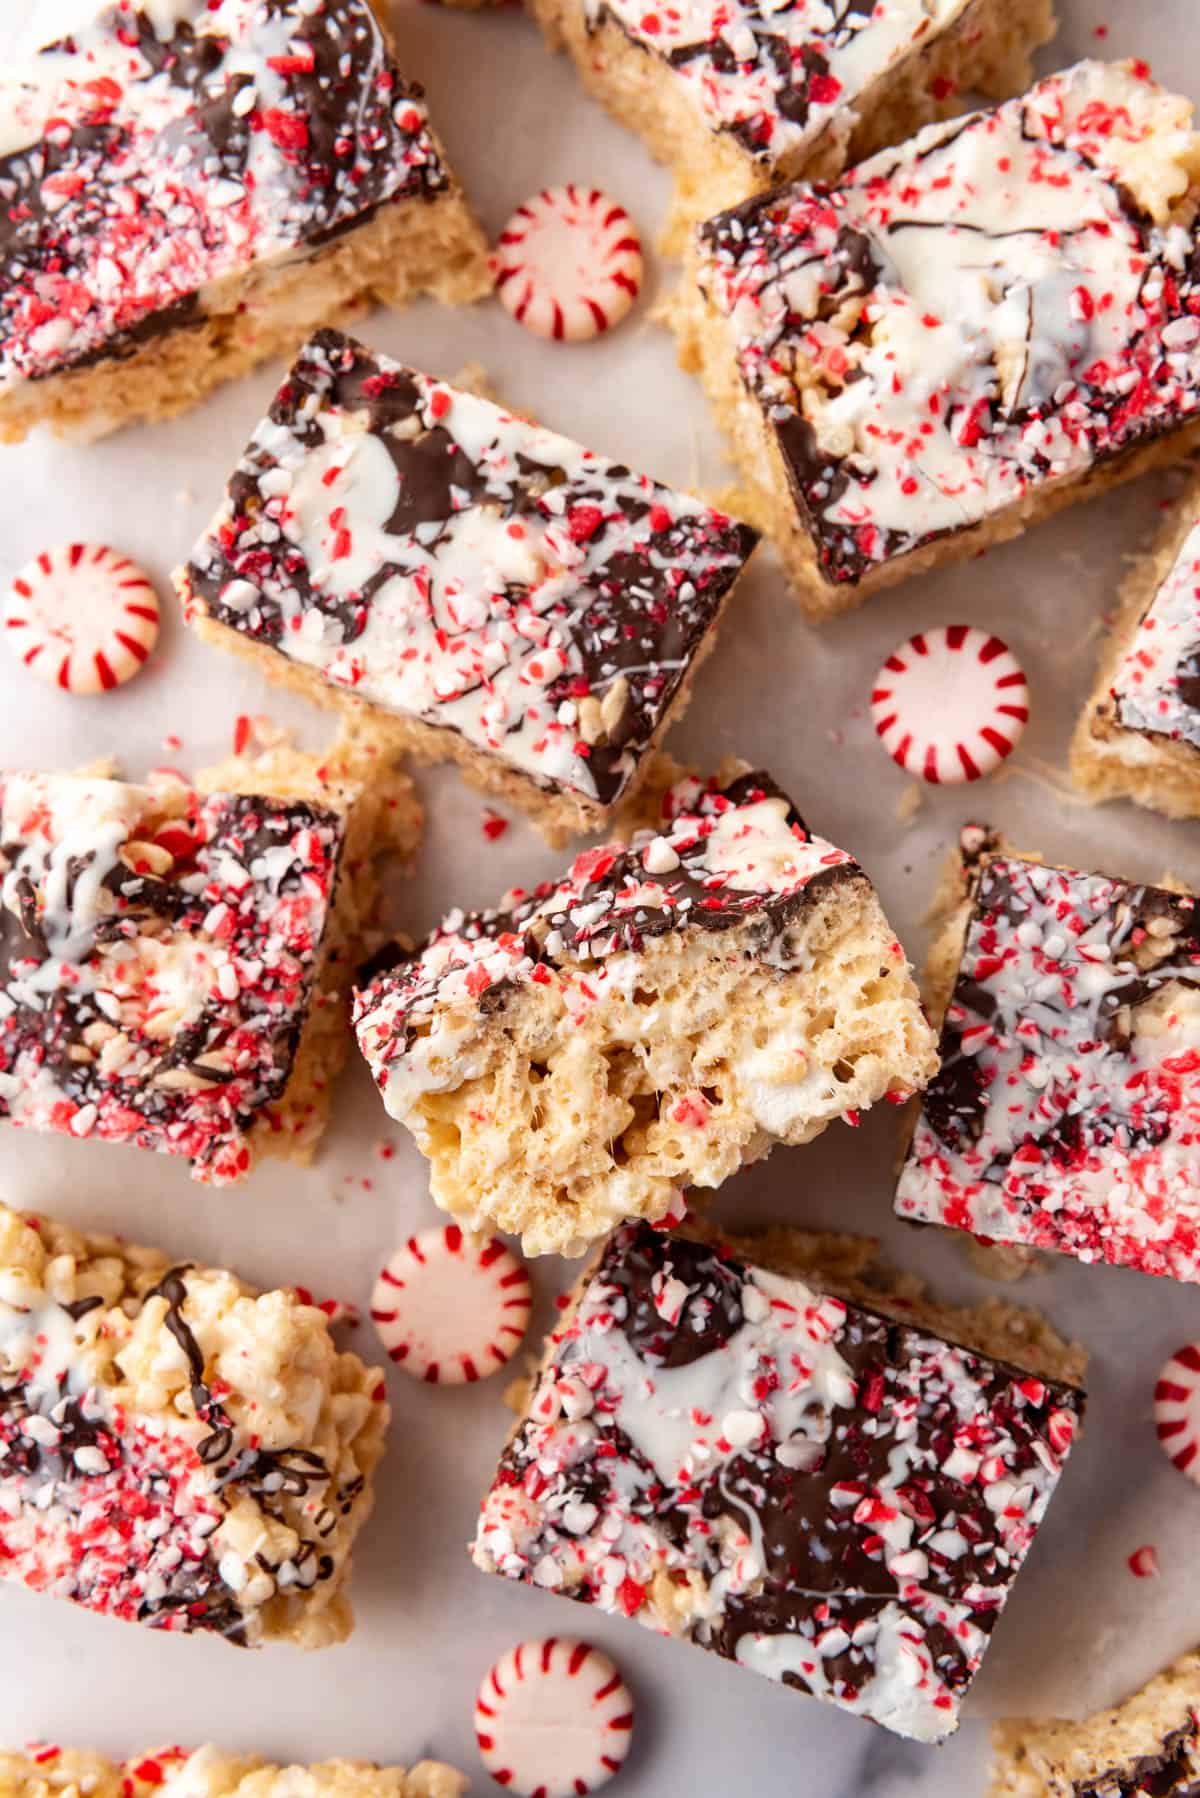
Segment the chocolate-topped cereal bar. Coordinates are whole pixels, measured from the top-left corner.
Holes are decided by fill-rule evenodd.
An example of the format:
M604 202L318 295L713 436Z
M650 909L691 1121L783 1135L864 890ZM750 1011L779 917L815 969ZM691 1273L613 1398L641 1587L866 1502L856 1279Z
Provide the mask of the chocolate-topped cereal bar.
M1053 1367L999 1361L963 1312L953 1322L971 1347L946 1338L935 1308L832 1296L820 1268L821 1241L775 1231L761 1260L750 1239L750 1260L637 1223L617 1230L577 1288L483 1504L473 1550L476 1565L694 1642L733 1662L921 1741L948 1737L1056 1487L1083 1411L1083 1393Z
M321 331L304 348L232 477L224 505L177 580L187 615L205 639L254 657L266 672L323 703L372 708L400 743L426 759L456 758L471 780L530 809L552 840L604 826L639 778L642 761L685 701L694 667L711 646L719 617L758 538L713 509L476 396L394 362L333 331Z
M194 1265L0 1206L0 1512L4 1519L0 1577L110 1616L175 1632L207 1631L243 1647L284 1640L313 1649L344 1639L353 1625L343 1593L353 1540L371 1510L370 1478L381 1455L388 1414L382 1374L335 1348L324 1312L291 1291L258 1294L227 1272Z
M162 418L194 402L213 385L291 347L310 329L378 299L399 305L420 291L463 302L487 292L486 245L431 130L421 90L403 79L368 0L97 0L74 30L0 74L0 440L16 441L38 422L70 434L93 435L138 417Z
M0 1117L13 1124L87 1139L129 1143L190 1159L196 1179L220 1185L240 1180L261 1154L308 1160L328 1114L331 1086L346 1051L345 994L375 890L368 845L378 826L378 807L361 783L339 776L337 763L286 751L261 761L235 761L216 771L218 789L201 792L176 777L142 786L90 775L0 773ZM411 847L421 817L403 776L389 790Z
M844 165L954 109L957 92L983 92L1001 99L1026 87L1032 78L1030 52L1055 31L1051 0L812 0L780 5L767 0L682 0L661 8L636 0L526 0L552 45L567 48L586 87L675 172L678 213L700 219L784 178L836 175Z
M895 1209L905 1218L966 1230L983 1239L1061 1253L1200 1283L1200 918L1192 894L1051 866L1012 853L995 834L974 825L963 833L961 859L931 964L931 980L944 1007L940 1069L928 1086L899 1184Z
M430 1163L435 1201L473 1227L496 1227L522 1235L526 1251L577 1253L628 1215L658 1219L680 1211L687 1186L714 1187L780 1141L798 1145L882 1098L898 1099L928 1079L936 1065L932 1033L921 1011L908 964L867 876L846 852L810 834L787 798L766 775L751 772L724 784L685 778L663 793L656 825L579 855L560 882L509 893L496 911L450 913L419 951L404 953L355 997L356 1033L390 1115L407 1124Z
M1191 130L1191 105L1154 85L1142 65L1080 63L1001 107L936 126L856 167L835 186L794 185L754 199L698 228L693 265L674 304L682 361L699 370L738 463L748 514L774 537L803 607L818 618L851 606L883 587L1016 534L1046 513L1153 465L1179 458L1200 438L1200 259L1194 220L1200 189L1200 136Z
M0 1752L0 1798L156 1798L461 1798L468 1788L465 1777L446 1764L424 1761L409 1769L358 1761L334 1760L307 1766L278 1766L255 1755L226 1753L210 1745L190 1752L177 1747L157 1748L119 1763L93 1752L67 1749L54 1744L34 1743L26 1753Z
M1172 816L1200 815L1200 483L1193 479L1151 555L1136 567L1123 587L1118 615L1104 649L1097 683L1077 726L1071 752L1071 773L1087 795L1096 801L1125 796Z
M1200 1654L1186 1654L1124 1703L1080 1721L1009 1720L993 1727L992 1736L994 1752L990 1798L1193 1798L1200 1789Z

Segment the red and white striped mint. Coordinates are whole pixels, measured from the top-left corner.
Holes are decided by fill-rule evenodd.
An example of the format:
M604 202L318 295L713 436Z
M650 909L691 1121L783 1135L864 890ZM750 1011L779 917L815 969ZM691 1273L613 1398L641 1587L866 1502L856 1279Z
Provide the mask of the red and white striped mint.
M619 1770L629 1751L633 1721L632 1698L613 1661L598 1649L571 1639L550 1638L520 1643L493 1666L479 1687L475 1711L477 1743L486 1769L496 1783L525 1798L571 1798L597 1790Z
M992 771L1014 748L1028 721L1028 689L1024 672L1005 642L987 632L961 624L918 633L891 653L879 671L871 696L871 717L888 754L905 770L932 783L956 783L978 779Z
M1164 1366L1154 1387L1154 1418L1157 1435L1161 1445L1176 1467L1194 1481L1200 1484L1200 1342L1183 1346Z
M542 191L518 207L501 234L489 265L503 306L524 326L537 336L575 342L587 340L614 326L628 313L640 290L644 268L640 240L629 214L614 200L598 189L571 184Z
M6 599L3 618L6 641L34 674L68 692L92 696L124 684L141 670L158 640L160 613L157 595L141 568L106 545L72 543L39 553L13 580Z
M434 1383L461 1384L484 1378L507 1363L524 1337L530 1318L532 1294L528 1271L499 1239L474 1235L452 1223L409 1238L384 1266L373 1291L370 1313L388 1357L415 1378Z

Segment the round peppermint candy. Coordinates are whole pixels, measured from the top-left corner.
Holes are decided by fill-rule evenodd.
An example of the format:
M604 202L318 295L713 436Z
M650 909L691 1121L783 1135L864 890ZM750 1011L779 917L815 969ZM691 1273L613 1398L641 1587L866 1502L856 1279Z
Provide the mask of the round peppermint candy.
M499 298L512 315L533 334L574 343L587 340L612 327L627 314L639 292L643 273L641 243L630 217L618 203L599 190L570 184L542 191L517 208L501 235L490 263Z
M12 581L4 607L5 639L30 670L45 681L75 694L92 695L121 686L140 671L157 641L160 617L158 596L138 565L106 545L74 543L39 553Z
M1028 691L1025 674L1005 642L987 632L962 624L917 633L892 653L881 667L871 694L871 715L875 728L889 754L903 769L932 783L955 783L978 779L992 771L1015 748L1028 720Z
M1174 1465L1194 1481L1200 1484L1200 1342L1182 1347L1163 1367L1154 1389L1154 1420L1159 1441Z
M524 1798L571 1798L597 1790L619 1770L629 1750L633 1720L632 1698L613 1661L600 1650L572 1639L550 1638L520 1643L493 1666L479 1688L475 1712L477 1742L486 1769L496 1782Z
M531 1285L526 1269L499 1239L475 1236L453 1223L409 1238L385 1265L374 1287L370 1313L388 1357L413 1377L433 1383L460 1384L484 1378L507 1363L525 1335L531 1311Z

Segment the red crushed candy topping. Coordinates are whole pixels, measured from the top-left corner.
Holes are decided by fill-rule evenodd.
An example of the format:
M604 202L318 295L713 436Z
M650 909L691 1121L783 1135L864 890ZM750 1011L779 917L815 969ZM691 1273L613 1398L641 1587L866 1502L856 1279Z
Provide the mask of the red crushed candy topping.
M159 802L152 791L105 779L12 774L0 779L0 822L8 860L0 884L0 1115L21 1126L138 1145L191 1158L196 1178L218 1184L239 1179L250 1163L246 1131L285 1087L308 1008L331 903L345 826L337 814L294 801L225 794L204 796L173 783L169 801L185 808L147 843L143 836Z
M1200 1127L1200 1021L1192 995L1200 965L1200 918L1192 895L1037 864L996 852L987 831L970 826L962 844L974 885L960 967L941 1035L942 1066L927 1090L895 1201L900 1215L961 1229L997 1242L1011 1242L1200 1283L1200 1167L1194 1147Z
M1161 1571L1157 1551L1153 1545L1144 1545L1133 1552L1128 1558L1128 1565L1131 1572L1136 1578L1151 1578L1158 1577Z
M156 328L169 329L200 317L199 291L258 262L283 258L391 200L437 197L448 185L417 90L399 79L367 0L325 0L321 7L260 0L193 0L155 27L152 14L114 6L49 51L33 58L25 86L10 104L0 142L0 174L7 200L0 222L6 281L0 303L0 384L47 375Z

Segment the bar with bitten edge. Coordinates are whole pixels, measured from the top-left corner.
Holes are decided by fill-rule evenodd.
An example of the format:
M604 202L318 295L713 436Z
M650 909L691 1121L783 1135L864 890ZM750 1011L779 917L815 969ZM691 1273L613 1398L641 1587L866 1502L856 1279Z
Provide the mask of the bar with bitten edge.
M1200 1653L1187 1653L1124 1702L1081 1721L1053 1720L1007 1720L992 1727L993 1761L989 1798L1190 1798L1200 1789Z
M355 998L356 1033L390 1115L405 1123L431 1163L431 1196L468 1226L521 1233L527 1253L578 1253L626 1216L660 1219L681 1212L685 1187L715 1187L779 1142L804 1144L837 1118L857 1123L859 1110L885 1098L900 1103L936 1068L933 1035L921 1011L908 963L867 876L847 852L812 834L770 776L749 772L725 779L685 777L645 800L644 823L628 837L582 852L560 882L512 892L491 912L452 912L419 950L399 949Z

